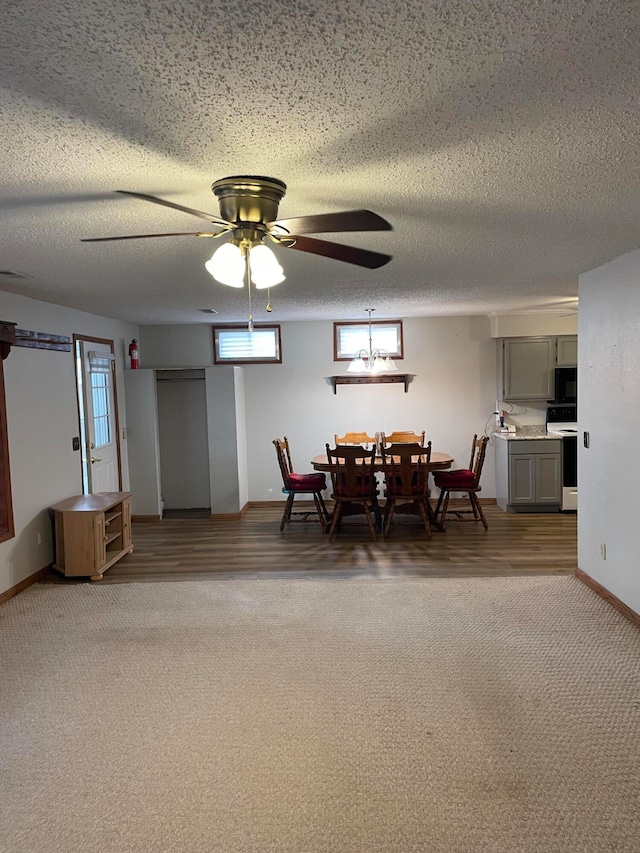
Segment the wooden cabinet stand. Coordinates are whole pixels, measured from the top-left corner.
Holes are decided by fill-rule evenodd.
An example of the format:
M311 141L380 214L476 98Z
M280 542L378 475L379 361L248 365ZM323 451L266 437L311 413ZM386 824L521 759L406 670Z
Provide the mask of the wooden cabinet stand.
M132 552L131 527L130 492L105 492L88 495L73 496L49 508L54 517L55 559L53 567L67 576L89 576L91 580L100 580L106 570L122 557Z

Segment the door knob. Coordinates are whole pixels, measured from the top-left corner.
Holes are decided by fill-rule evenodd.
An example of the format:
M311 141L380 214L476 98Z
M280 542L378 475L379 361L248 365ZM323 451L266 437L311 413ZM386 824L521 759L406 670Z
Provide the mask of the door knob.
M91 458L91 463L93 464L97 462L101 462L102 460L103 459L99 459L92 457Z

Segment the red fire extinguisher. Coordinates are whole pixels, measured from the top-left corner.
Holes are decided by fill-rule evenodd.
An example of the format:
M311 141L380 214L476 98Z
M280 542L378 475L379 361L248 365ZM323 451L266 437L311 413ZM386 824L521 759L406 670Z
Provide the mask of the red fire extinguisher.
M139 369L139 349L138 344L136 339L133 339L129 345L129 349L130 365L131 369Z

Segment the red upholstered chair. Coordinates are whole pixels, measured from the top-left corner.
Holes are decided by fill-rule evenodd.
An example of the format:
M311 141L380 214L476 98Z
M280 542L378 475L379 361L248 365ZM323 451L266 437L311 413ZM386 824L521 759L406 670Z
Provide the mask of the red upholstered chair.
M309 517L317 514L317 518L311 519L320 521L323 532L327 530L329 522L329 515L321 492L326 488L326 475L321 472L304 474L294 473L292 464L288 440L286 435L283 440L277 439L273 441L276 451L279 465L283 480L282 493L288 495L280 527L281 532L287 523L294 521L308 521ZM315 510L292 511L293 502L296 495L313 496ZM292 519L292 516L304 516L299 519Z
M490 438L486 435L479 439L475 434L472 443L470 463L468 469L460 469L449 471L434 471L434 478L435 486L441 489L435 512L437 518L444 526L448 511L460 520L481 521L486 531L488 526L476 493L481 492L480 480L487 444ZM462 492L467 494L471 509L449 509L450 492ZM462 515L473 515L473 518L462 519Z
M377 499L377 487L374 468L376 449L368 450L361 446L341 445L332 450L327 443L326 448L328 462L331 466L331 473L333 492L331 496L334 501L334 505L329 532L329 539L332 540L334 534L344 516L364 512L372 539L376 541L376 527L379 527L380 511ZM375 524L372 516L372 511L375 517Z
M398 443L382 448L382 462L386 487L386 500L383 532L383 536L387 538L395 511L409 511L420 515L427 537L431 538L431 527L429 518L428 491L429 464L431 453L431 441L425 447L417 443Z

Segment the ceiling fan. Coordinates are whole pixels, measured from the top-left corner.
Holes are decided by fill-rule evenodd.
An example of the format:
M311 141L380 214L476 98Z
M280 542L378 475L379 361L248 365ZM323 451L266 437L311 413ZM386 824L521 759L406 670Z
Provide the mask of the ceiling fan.
M391 255L309 237L303 235L326 232L392 230L391 224L377 214L365 209L281 219L277 219L279 204L286 192L286 184L278 179L258 176L231 176L214 182L211 189L219 202L220 216L186 207L152 195L122 190L116 192L185 212L205 220L213 225L215 230L93 238L85 238L81 242L96 242L163 237L190 236L213 238L231 236L204 266L216 280L233 287L242 288L246 278L249 300L249 330L253 328L251 309L251 282L259 289L268 289L284 280L283 270L273 253L265 244L270 241L280 246L326 257L371 269L380 268L392 259ZM268 296L267 311L272 311Z
M220 216L189 208L155 196L122 190L117 192L185 212L205 220L212 224L217 230L134 235L97 238L86 238L81 242L95 242L177 236L216 237L231 235L230 243L239 249L242 255L249 255L249 251L269 240L281 246L338 260L371 269L380 267L392 260L390 255L309 237L303 235L327 232L392 230L392 226L380 216L368 210L356 210L283 219L277 219L279 204L286 192L286 184L278 179L255 176L234 176L221 179L212 184L212 191L219 201Z

